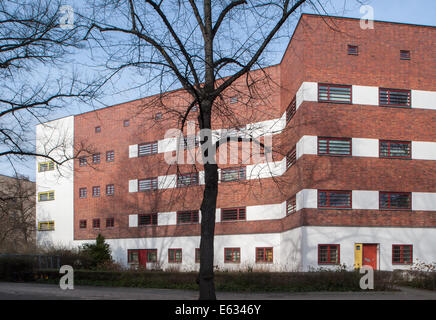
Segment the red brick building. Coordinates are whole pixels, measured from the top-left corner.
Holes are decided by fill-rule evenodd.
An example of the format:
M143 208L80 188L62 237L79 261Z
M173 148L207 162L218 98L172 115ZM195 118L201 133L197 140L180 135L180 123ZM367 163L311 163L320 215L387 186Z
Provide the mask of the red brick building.
M219 268L256 268L274 270L300 270L345 264L350 268L364 264L386 270L409 267L416 260L431 262L436 260L434 245L436 238L436 59L435 55L436 27L374 21L374 29L360 29L360 20L303 14L280 64L250 73L255 81L256 95L248 93L244 78L226 93L225 110L231 110L231 118L219 114L212 123L217 138L228 128L239 128L231 134L272 140L273 159L257 163L245 153L239 141L239 163L220 164L220 181L216 217L215 261ZM201 164L168 165L164 158L182 148L184 153L196 151L198 140L179 141L165 136L168 129L181 127L177 110L184 110L189 103L189 96L184 91L173 91L161 96L154 96L50 122L37 127L37 143L40 148L49 144L54 132L60 136L67 135L77 150L82 145L90 146L91 154L75 160L59 180L55 169L37 173L37 186L40 196L37 208L37 221L54 221L54 231L38 233L38 240L77 244L94 239L99 232L108 239L115 259L126 265L139 263L151 267L194 269L198 267L197 251L200 242L201 198L204 182ZM196 110L189 115L195 122Z

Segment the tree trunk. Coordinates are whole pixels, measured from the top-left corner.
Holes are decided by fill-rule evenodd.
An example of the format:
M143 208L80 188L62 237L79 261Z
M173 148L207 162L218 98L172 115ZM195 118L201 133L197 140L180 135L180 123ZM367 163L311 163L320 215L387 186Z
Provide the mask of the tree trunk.
M214 272L213 268L214 252L214 242L215 220L216 205L218 192L218 165L213 161L210 162L206 159L211 159L215 158L215 148L210 135L206 138L205 133L200 131L201 141L201 145L204 162L205 186L201 208L201 231L200 254L200 269L199 278L200 300L216 300L214 281ZM211 111L213 102L209 100L201 102L199 121L200 129L211 129Z

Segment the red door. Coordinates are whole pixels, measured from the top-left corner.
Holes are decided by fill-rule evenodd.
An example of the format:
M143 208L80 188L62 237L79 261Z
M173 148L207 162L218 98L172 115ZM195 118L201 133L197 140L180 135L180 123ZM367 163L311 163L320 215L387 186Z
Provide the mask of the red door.
M375 271L377 268L377 249L378 245L376 244L363 244L363 246L362 265L364 265L371 266Z
M144 267L145 268L146 268L147 258L147 250L145 249L140 249L139 252L139 265Z

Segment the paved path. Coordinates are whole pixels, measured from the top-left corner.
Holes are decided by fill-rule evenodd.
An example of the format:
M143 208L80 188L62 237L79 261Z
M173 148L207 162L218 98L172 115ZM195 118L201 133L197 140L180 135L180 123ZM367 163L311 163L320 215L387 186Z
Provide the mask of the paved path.
M49 300L71 299L80 300L98 300L102 299L111 300L195 300L199 297L196 291L185 290L163 289L123 288L84 286L76 286L74 290L61 290L58 285L27 283L18 283L0 282L0 300L36 300L34 299ZM244 293L218 292L216 297L220 300L436 300L436 291L431 291L414 289L402 287L401 291L395 292L321 292L299 293Z

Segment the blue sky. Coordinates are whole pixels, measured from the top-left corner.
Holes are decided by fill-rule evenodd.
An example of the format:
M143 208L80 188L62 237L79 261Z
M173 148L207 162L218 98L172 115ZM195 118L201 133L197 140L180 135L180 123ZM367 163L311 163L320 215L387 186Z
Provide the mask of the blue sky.
M373 1L365 1L374 8L374 19L377 20L436 26L436 0L371 0ZM361 18L360 5L354 0L332 0L326 9L329 14L334 15ZM134 90L111 96L107 96L105 104L115 104L139 98L144 95ZM31 158L23 163L15 163L16 169L22 174L28 176L31 180L35 180L35 160ZM76 114L92 110L91 106L81 105L73 105L53 115L53 119L73 114ZM13 171L10 167L9 163L0 160L0 174L12 175ZM307 9L303 12L314 12ZM281 55L280 55L276 64L280 61ZM126 79L123 84L129 83ZM70 3L74 8L74 2Z

